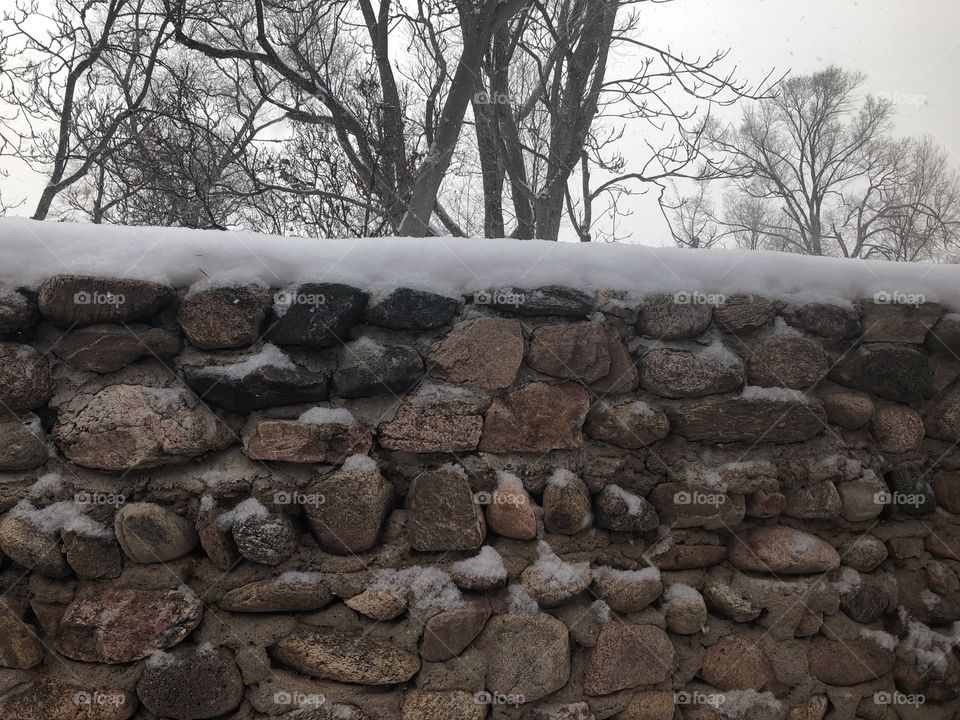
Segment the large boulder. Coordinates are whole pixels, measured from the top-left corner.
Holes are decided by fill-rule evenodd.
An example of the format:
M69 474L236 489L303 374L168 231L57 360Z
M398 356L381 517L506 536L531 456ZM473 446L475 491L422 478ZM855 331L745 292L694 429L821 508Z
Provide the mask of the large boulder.
M678 663L676 652L666 633L658 627L651 625L634 625L623 623L609 623L601 630L595 647L589 652L583 682L583 692L589 696L607 695L614 692L642 685L651 685L662 682L671 676Z
M52 347L53 352L66 363L77 368L102 374L115 372L141 357L172 358L182 350L181 336L167 329L137 324L123 325L103 324L77 328L60 337Z
M814 535L786 526L775 525L759 527L732 538L728 545L728 561L741 570L785 574L807 574L820 573L835 569L840 566L840 556L832 545Z
M463 304L461 299L421 290L400 287L393 290L387 294L371 298L364 312L364 321L370 324L397 330L427 330L448 324Z
M912 345L885 343L873 343L860 346L840 359L830 371L830 377L840 384L880 396L885 399L909 404L930 396L932 392L934 373L927 352Z
M819 396L824 406L827 418L830 423L846 429L859 429L868 423L874 415L874 403L872 398L868 393L856 390L850 390L836 385L819 390Z
M743 395L712 398L695 402L675 408L672 423L677 433L689 440L712 443L746 442L753 443L792 443L806 441L820 434L825 428L825 416L823 407L818 400L791 394L793 391L772 389L756 392L749 388Z
M428 372L431 377L449 382L486 389L500 389L508 387L514 382L523 359L524 343L520 323L514 319L496 318L479 318L456 328L443 339L433 344L428 361Z
M939 320L930 330L925 340L925 345L930 351L941 353L951 357L960 357L960 313L946 313Z
M46 280L39 289L38 302L41 314L53 324L66 328L105 323L128 323L148 320L174 301L175 295L173 288L153 282L140 280L70 275L56 275Z
M477 549L483 544L486 528L481 504L477 502L465 476L453 468L442 468L437 470L423 472L414 479L407 495L410 541L414 549L420 551L448 551Z
M272 566L278 565L291 557L298 547L298 534L290 518L283 513L263 512L260 505L255 512L244 513L232 523L232 536L240 555L251 562Z
M639 612L659 598L663 591L663 587L659 570L653 567L644 568L639 570L623 570L603 566L592 568L593 590L614 612L626 613Z
M420 660L416 655L389 644L378 641L366 636L360 636L329 628L321 628L310 631L299 631L283 637L270 647L270 653L274 659L302 673L318 678L362 685L382 686L402 684L411 679L420 669Z
M486 519L491 530L499 535L520 540L530 540L537 536L537 516L534 503L518 478L505 473L500 479L497 487L489 497L490 501L486 508Z
M402 345L382 345L366 338L345 345L340 351L337 370L333 374L333 386L339 396L349 398L369 397L387 393L394 395L406 393L419 383L424 373L423 359L413 347Z
M272 305L274 299L268 288L255 284L211 288L188 294L180 304L178 315L178 321L187 338L193 346L206 350L226 349L251 345L259 339L262 326Z
M243 699L244 685L240 670L232 656L225 650L203 647L192 652L158 653L148 660L137 684L137 694L144 706L158 716L180 720L196 720L221 716L236 709Z
M486 625L481 637L486 661L486 688L492 693L514 699L519 703L532 703L565 686L570 676L570 641L567 626L558 619L542 613L510 613L495 616Z
M479 446L480 451L493 453L522 452L544 453L554 449L570 449L579 447L582 443L581 431L590 405L588 392L581 385L569 384L556 385L534 382L525 385L505 395L496 398L485 413L482 437Z
M54 644L56 650L69 658L86 662L117 663L129 663L178 644L199 624L203 613L203 606L198 597L188 590L151 590L111 587L88 587L80 590L64 612Z
M341 470L321 479L310 488L308 498L316 501L305 504L304 509L314 534L324 548L336 553L349 554L364 552L374 547L378 542L380 531L393 500L393 488L374 466L368 469L361 468Z
M0 342L0 410L12 413L24 413L45 404L51 397L53 390L48 360L37 352L32 346L13 342Z
M566 379L592 383L608 375L611 368L611 360L608 348L606 331L601 324L590 322L560 323L540 326L532 334L527 361L531 368L546 375Z
M641 386L652 393L671 398L697 397L735 391L742 386L744 379L743 366L738 357L720 345L715 345L697 353L686 350L663 348L653 349L644 354L638 363Z
M359 323L368 299L367 293L347 285L332 283L304 283L295 288L279 293L274 306L274 318L267 330L266 338L279 345L291 345L324 348L341 345L348 340L350 330Z
M231 443L234 435L207 407L194 403L192 396L186 389L175 387L165 388L126 384L108 385L85 401L81 408L62 413L54 428L54 436L67 458L82 466L105 470L126 470L156 467L168 464L185 462L209 451L223 449Z

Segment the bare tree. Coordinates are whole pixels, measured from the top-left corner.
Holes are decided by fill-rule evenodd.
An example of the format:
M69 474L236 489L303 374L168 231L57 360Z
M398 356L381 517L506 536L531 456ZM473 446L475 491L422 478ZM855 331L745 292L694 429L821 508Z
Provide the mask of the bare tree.
M716 245L721 241L723 235L716 218L716 212L705 180L697 183L695 192L682 197L674 184L671 197L661 198L660 205L672 236L679 247L694 249L707 249Z

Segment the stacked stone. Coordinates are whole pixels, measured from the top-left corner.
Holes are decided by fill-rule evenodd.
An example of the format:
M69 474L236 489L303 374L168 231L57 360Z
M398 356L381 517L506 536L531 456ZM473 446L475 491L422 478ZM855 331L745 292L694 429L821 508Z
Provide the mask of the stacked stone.
M792 303L751 296L725 298L686 293L641 297L563 287L503 288L459 298L404 287L380 294L336 283L307 283L280 291L255 284L176 289L152 282L62 275L49 278L36 292L0 288L0 718L284 718L624 720L944 718L960 712L960 669L952 626L960 617L960 317L934 304Z

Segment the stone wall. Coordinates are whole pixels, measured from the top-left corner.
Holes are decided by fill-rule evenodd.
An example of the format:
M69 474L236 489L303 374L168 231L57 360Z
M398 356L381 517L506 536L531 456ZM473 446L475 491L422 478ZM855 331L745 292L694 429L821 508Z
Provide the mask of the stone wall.
M458 299L405 288L372 297L361 289L319 282L280 292L256 285L175 289L150 282L60 275L33 291L0 289L0 551L0 719L233 718L459 720L494 718L661 720L958 718L960 674L953 623L960 619L960 317L936 305L790 303L758 297L710 297L690 292L642 298L569 288L505 289Z

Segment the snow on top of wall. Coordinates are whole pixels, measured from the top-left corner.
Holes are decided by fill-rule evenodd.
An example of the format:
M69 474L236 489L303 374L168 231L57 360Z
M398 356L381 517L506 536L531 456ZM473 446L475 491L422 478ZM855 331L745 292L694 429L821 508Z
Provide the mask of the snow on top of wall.
M375 292L400 286L465 294L507 286L533 288L557 283L586 290L623 290L639 295L660 292L693 292L728 295L749 293L794 300L855 300L881 293L921 294L929 302L939 302L960 310L960 269L952 265L909 264L808 257L761 251L719 250L695 251L634 245L449 238L403 238L331 240L278 237L250 233L74 224L0 218L0 285L35 287L52 274L72 273L156 280L187 287L209 276L229 276L237 281L237 268L247 268L248 278L281 288L303 280L347 283Z

